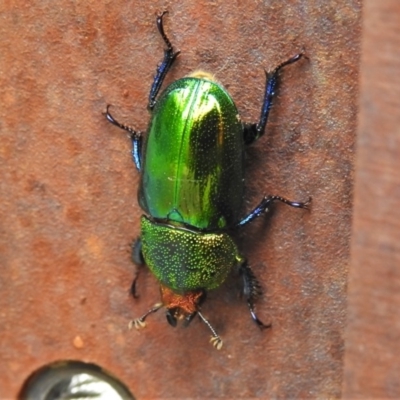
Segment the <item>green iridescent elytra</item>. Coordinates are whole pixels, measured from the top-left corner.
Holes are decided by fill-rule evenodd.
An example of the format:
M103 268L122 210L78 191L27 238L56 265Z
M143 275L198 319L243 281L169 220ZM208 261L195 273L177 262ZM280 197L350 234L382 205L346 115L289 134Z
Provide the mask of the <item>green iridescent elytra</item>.
M215 229L222 228L237 220L243 196L243 153L244 149L243 130L236 107L226 90L216 83L205 79L187 77L174 82L164 91L158 100L154 109L144 145L141 182L139 193L139 203L148 214L155 218L179 222L200 229Z

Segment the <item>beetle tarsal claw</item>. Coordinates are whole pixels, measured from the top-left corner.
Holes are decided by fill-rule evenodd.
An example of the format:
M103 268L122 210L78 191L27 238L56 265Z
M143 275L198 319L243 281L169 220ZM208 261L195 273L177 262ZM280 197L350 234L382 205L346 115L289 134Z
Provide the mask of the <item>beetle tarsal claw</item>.
M138 330L139 330L145 327L146 326L146 322L140 318L137 318L129 322L128 328L131 329L134 327Z
M222 349L223 343L222 339L218 336L211 336L210 341L214 347L218 350Z

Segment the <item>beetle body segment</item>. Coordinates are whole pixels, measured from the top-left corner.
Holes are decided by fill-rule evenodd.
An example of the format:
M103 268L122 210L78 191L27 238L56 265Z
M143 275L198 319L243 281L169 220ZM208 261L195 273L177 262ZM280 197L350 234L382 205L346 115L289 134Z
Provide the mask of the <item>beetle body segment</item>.
M141 220L141 229L142 251L145 262L160 283L178 293L184 293L193 291L214 289L222 284L232 267L238 263L240 256L235 244L227 233L210 233L198 232L184 228L175 227L152 221L144 215Z
M191 77L187 77L174 82L161 94L153 111L143 151L143 165L139 196L139 203L144 210L154 218L182 223L198 229L216 229L225 227L237 221L241 206L243 194L243 156L244 152L243 129L236 107L226 90L213 81Z

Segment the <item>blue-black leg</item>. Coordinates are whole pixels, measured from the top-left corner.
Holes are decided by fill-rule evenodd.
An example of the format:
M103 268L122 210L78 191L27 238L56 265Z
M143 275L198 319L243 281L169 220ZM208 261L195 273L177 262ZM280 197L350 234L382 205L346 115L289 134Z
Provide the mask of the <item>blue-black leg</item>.
M135 272L134 279L132 283L130 292L134 298L137 298L138 296L136 292L136 285L139 273L140 268L144 265L144 260L142 252L142 243L140 237L132 243L131 248L131 258L133 262L136 266ZM144 328L146 325L145 321L148 316L156 312L163 307L163 303L159 302L161 303L157 303L144 314L140 317L130 321L128 326L130 330L134 327L138 329Z
M139 238L131 244L131 258L135 266L134 275L134 277L130 290L131 295L135 298L139 297L137 293L137 282L141 266L145 265L144 264L144 261L142 253L142 243L140 238Z
M278 201L288 205L292 207L308 209L311 202L311 197L305 202L297 202L288 200L280 196L271 195L269 196L265 196L257 207L253 209L250 213L239 222L237 223L236 227L241 227L251 222L256 218L265 213L269 211L272 204Z
M264 324L257 316L255 312L255 303L258 298L262 295L262 291L261 286L258 281L250 267L247 263L247 259L246 261L245 258L239 267L239 271L243 279L243 293L246 299L250 312L251 316L253 320L257 325L261 329L270 328L272 324Z
M161 15L157 16L157 28L163 40L166 45L166 49L164 51L164 57L160 65L158 66L154 80L150 90L149 96L148 109L151 110L153 109L156 103L156 98L165 77L179 53L180 51L175 52L171 43L164 31L163 24L163 17L168 11L164 11Z
M108 121L114 125L128 132L130 138L132 142L132 157L138 171L142 170L141 169L141 158L142 138L142 134L140 131L136 131L131 127L127 125L119 123L110 113L109 110L110 105L108 105L105 115Z
M266 82L264 98L259 122L256 124L245 124L244 129L244 140L246 144L250 144L256 140L264 134L266 125L271 107L278 83L279 79L279 73L282 68L299 60L303 55L301 53L296 55L288 60L282 63L272 71L270 72L265 71L266 75Z

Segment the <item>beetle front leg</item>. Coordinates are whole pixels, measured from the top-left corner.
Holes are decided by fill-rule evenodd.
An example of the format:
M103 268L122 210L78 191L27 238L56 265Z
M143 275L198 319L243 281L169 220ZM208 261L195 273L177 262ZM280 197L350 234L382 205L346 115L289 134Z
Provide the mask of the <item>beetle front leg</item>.
M266 125L271 107L278 83L279 73L282 68L299 60L304 54L300 53L286 61L282 63L272 71L270 72L265 71L266 75L266 82L264 98L263 104L261 110L260 121L256 124L245 124L244 129L244 140L246 144L250 144L256 140L264 134Z
M163 17L168 11L164 11L162 14L157 17L157 28L163 40L166 45L166 49L164 51L164 57L161 63L157 68L156 75L152 84L149 95L148 110L152 110L156 103L156 98L159 91L161 87L166 75L170 69L177 56L179 55L180 51L175 52L171 43L164 31L163 24Z
M136 287L139 274L141 268L144 264L144 261L142 251L142 243L140 237L132 243L131 248L131 259L133 262L135 266L134 275L134 277L130 290L131 295L135 298L139 297L137 293Z
M288 200L280 196L272 195L268 196L265 196L257 207L255 208L245 217L238 223L237 223L236 227L241 227L251 222L256 218L263 214L269 211L271 206L274 202L279 201L292 207L308 209L311 202L311 197L305 202L297 202Z
M127 125L119 123L110 113L109 110L110 105L108 105L105 115L108 121L114 125L128 132L130 138L132 142L132 157L136 167L139 172L141 169L141 158L142 138L142 134L140 131L136 131L131 127Z
M140 329L145 327L146 325L145 320L149 315L154 313L158 311L159 309L163 307L163 303L157 303L143 315L139 318L137 318L129 322L128 327L130 330L134 327L139 330Z
M214 329L208 320L204 317L200 311L197 312L197 313L202 321L206 324L212 333L212 335L210 341L214 347L218 350L219 350L222 348L223 344L223 342L221 338Z
M246 298L250 313L253 320L257 325L261 329L271 328L271 324L264 324L257 316L255 312L254 307L256 300L262 295L262 291L261 286L258 281L250 267L247 263L247 259L244 259L239 267L239 271L243 278L243 293Z

